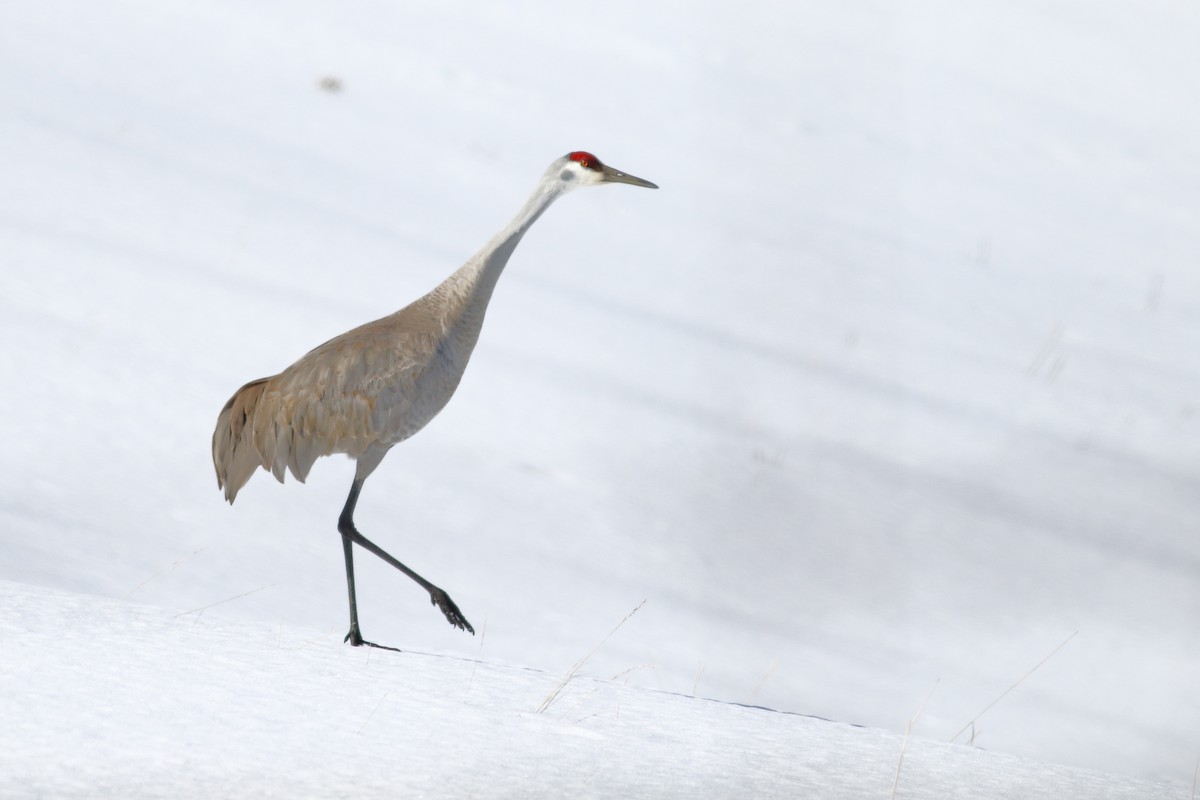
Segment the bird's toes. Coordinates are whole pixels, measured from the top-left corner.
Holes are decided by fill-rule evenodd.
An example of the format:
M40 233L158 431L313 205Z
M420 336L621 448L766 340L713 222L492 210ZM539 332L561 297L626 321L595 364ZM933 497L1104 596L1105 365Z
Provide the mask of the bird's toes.
M439 590L431 593L431 603L437 606L443 613L452 626L470 633L474 635L475 631L471 625L465 618L456 605L444 591Z

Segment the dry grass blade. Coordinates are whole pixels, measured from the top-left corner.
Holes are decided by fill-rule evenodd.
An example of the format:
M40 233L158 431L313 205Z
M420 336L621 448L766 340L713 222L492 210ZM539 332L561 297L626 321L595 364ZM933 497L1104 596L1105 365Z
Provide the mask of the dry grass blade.
M266 589L272 588L277 584L271 584L265 586L259 587L208 605L178 613L174 617L179 617L198 612L202 612L206 610L250 595Z
M909 738L913 728L921 716L928 702L940 684L940 678L931 689L922 702L914 716L908 721L905 731L891 794L892 800L896 797L900 778Z
M200 548L183 557L178 559L169 565L159 570L151 575L128 591L123 597L128 598L135 592L160 575L175 568L185 561L195 556L204 550L204 548Z
M980 718L1027 679L1042 666L1066 646L1079 632L1075 631L1046 656L978 713L948 740L952 743L967 730L976 724Z
M568 683L572 680L587 661L646 603L645 599L635 607L590 651L575 663L556 687L543 701L537 709L535 713L543 713L557 700Z

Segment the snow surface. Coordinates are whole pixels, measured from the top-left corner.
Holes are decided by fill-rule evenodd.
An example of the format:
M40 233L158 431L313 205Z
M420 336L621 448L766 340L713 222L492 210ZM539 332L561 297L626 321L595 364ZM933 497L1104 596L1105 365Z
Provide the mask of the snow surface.
M0 630L7 644L0 689L5 700L6 735L0 753L0 797L719 797L1074 798L1185 799L1186 788L1113 777L940 743L909 741L893 734L764 709L704 700L606 681L561 675L444 654L347 648L334 637L294 628L182 615L108 599L0 581Z
M323 693L342 668L372 688L339 724L355 729L394 680L382 653L292 650L250 651L242 634L178 643L182 622L150 626L184 655L137 666L151 644L127 638L119 620L189 612L221 630L315 630L337 641L347 625L341 547L334 525L353 472L344 458L318 463L306 486L256 476L231 510L217 492L207 448L217 411L239 384L279 370L321 340L398 308L436 283L507 221L550 159L579 147L664 187L656 193L617 186L569 196L550 210L521 245L498 289L479 348L457 397L429 429L397 449L366 484L356 517L365 534L450 592L481 635L452 631L414 586L378 560L359 557L359 608L368 639L441 656L391 655L435 685L437 672L475 666L507 697L508 664L542 670L535 696L644 599L647 604L586 663L585 674L677 694L635 693L640 702L673 704L661 726L706 713L679 694L764 706L901 733L928 695L913 737L943 743L974 719L975 746L1050 762L1190 785L1200 751L1200 418L1200 50L1200 8L1190 2L760 3L746 8L618 1L599 8L535 2L497 6L381 2L48 2L0 5L0 367L8 378L0 398L0 577L29 586L40 633L23 646L7 616L0 655L2 675L45 675L69 701L40 716L6 685L0 751L28 748L21 773L70 780L57 740L83 706L110 697L124 736L167 737L173 715L207 743L222 738L221 716L282 680ZM89 647L39 653L64 615L96 619ZM403 757L433 762L462 730L437 702L408 723L444 732L442 744ZM491 704L486 734L507 740L546 723ZM185 685L208 661L228 695L212 713ZM288 736L295 709L261 698L263 716L244 730ZM175 699L158 715L136 707L145 676ZM838 733L785 715L803 736L829 736L824 758L840 759ZM925 742L950 771L976 754ZM229 671L267 662L240 696ZM295 752L261 768L283 773L306 756L298 737ZM244 749L246 769L288 741ZM745 729L776 717L737 710Z

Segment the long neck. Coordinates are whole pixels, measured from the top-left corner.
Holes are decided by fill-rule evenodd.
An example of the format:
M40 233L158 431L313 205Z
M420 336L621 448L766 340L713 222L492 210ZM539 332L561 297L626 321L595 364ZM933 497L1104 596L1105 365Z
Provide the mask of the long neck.
M444 327L458 345L467 347L464 355L468 357L478 337L486 310L499 277L520 240L530 227L563 191L562 184L543 179L511 222L430 294L438 300Z
M474 284L472 294L479 295L485 306L499 277L520 240L532 225L562 192L561 185L541 182L511 222L460 268L452 277Z

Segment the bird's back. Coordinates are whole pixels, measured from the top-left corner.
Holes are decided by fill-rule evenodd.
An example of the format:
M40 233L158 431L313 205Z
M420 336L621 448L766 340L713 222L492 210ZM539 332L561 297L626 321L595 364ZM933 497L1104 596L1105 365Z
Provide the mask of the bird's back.
M456 357L454 330L447 327L432 293L397 313L355 328L315 348L279 374L247 383L232 396L220 413L213 438L213 455L218 481L230 503L259 466L282 482L287 470L303 483L317 458L339 452L359 459L371 446L386 448L415 434L442 409L459 383L465 364Z

